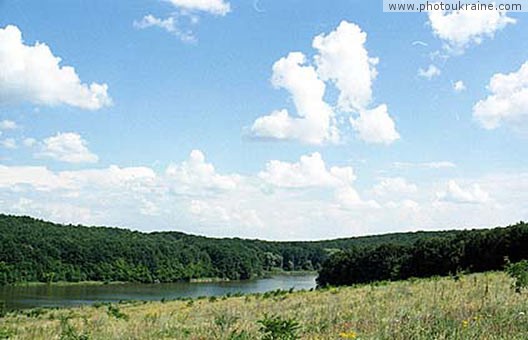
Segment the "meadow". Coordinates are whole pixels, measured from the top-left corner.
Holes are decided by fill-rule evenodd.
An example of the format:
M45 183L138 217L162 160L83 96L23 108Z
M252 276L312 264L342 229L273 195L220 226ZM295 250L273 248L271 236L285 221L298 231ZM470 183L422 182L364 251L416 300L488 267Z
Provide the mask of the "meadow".
M412 279L403 281L328 288L312 291L277 291L261 294L153 302L129 302L118 304L104 304L64 309L38 309L6 313L0 320L0 338L25 339L269 339L528 339L528 293L524 290L519 293L512 287L513 279L503 272L486 273L426 279Z

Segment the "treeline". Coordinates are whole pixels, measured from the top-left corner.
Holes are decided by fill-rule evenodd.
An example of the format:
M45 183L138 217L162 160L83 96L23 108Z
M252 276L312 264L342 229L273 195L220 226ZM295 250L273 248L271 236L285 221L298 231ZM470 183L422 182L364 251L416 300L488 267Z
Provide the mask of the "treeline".
M356 282L366 282L379 279L396 279L403 275L422 276L435 264L442 262L440 273L435 268L430 275L440 274L458 270L458 266L442 261L447 258L454 262L461 250L445 240L464 240L471 235L490 233L494 235L497 230L509 231L518 227L471 232L452 231L400 233L310 242L275 242L234 238L211 238L175 232L161 232L145 233L118 228L65 225L56 224L24 216L12 216L0 214L0 285L20 282L91 281L171 282L201 278L214 278L240 280L258 277L272 271L320 270L320 283L342 284ZM465 245L463 252L466 257L479 256L485 264L495 263L492 269L503 264L502 257L490 259L486 258L486 252L498 246L492 238L488 243L477 244L465 240L464 244L476 244L472 247ZM511 235L511 239L526 245L526 228L521 236ZM425 262L404 260L404 256L426 256ZM471 269L477 271L488 269L473 264ZM510 258L527 257L525 253L518 256L510 253ZM421 251L426 255L410 255ZM464 261L460 268L468 267ZM340 270L336 265L341 266L347 270ZM390 275L383 273L389 269Z
M508 227L480 230L468 230L448 233L443 235L418 239L410 244L391 242L373 245L354 246L346 250L335 253L324 263L317 279L320 286L333 285L346 285L385 280L399 280L414 277L429 277L439 275L454 275L460 272L480 272L494 270L501 270L508 261L515 262L528 258L528 225L523 222Z
M176 232L165 232L145 233L118 228L77 226L55 224L24 216L12 216L0 214L0 284L8 284L21 282L94 281L170 282L200 278L215 278L237 280L249 279L260 276L270 271L318 270L329 256L324 242L269 242L254 240L208 238Z

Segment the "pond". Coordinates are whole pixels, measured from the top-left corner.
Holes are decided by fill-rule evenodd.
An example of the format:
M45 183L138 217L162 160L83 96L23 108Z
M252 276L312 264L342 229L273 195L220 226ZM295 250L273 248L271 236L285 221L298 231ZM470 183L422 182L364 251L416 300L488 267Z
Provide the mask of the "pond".
M97 284L41 285L11 286L0 287L0 301L4 301L6 309L17 309L39 307L61 307L76 306L98 302L117 302L121 300L149 300L174 299L180 297L221 296L230 293L260 293L278 289L287 290L291 288L297 290L315 288L316 284L316 275L312 274L304 275L278 275L268 278L244 281L216 282L194 283L185 282L152 284L129 283L101 285Z

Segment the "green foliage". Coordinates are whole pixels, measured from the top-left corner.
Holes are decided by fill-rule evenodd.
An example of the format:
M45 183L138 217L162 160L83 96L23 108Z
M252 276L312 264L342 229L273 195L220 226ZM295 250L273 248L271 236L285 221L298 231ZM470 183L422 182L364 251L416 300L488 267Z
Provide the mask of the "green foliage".
M298 333L300 326L298 322L294 319L285 319L279 316L272 316L264 315L263 319L257 321L261 326L259 330L263 335L263 340L292 340L299 339Z
M503 269L505 264L504 258L509 258L516 262L528 258L528 224L522 223L504 228L497 228L486 230L465 230L427 238L418 238L412 243L391 243L372 245L354 246L344 251L336 252L324 263L319 273L318 286L335 285L347 285L388 280L398 280L416 277L426 277L454 275L461 272L480 272ZM523 274L517 273L519 284L525 284Z
M107 308L107 314L117 319L129 320L128 319L130 318L125 313L121 312L120 308L116 305L110 304Z
M60 340L88 340L89 336L86 334L77 332L75 328L70 324L69 320L70 319L66 317L62 317L60 320Z
M228 340L252 340L253 338L250 334L250 333L244 330L239 330L241 331L235 330L231 332L228 337Z
M523 288L528 288L528 260L523 260L516 263L509 263L506 268L506 272L514 279L513 285L516 291L520 293Z
M255 240L227 239L215 239L174 232L143 233L119 228L89 227L55 224L28 217L19 217L0 214L0 285L23 282L90 281L99 281L107 283L115 281L142 282L146 283L161 282L172 282L206 277L236 280L242 280L260 276L267 270L297 269L318 267L327 257L323 244L311 243L266 242Z
M5 302L0 300L0 318L4 317L7 313L6 305Z
M157 282L172 282L207 277L233 280L248 279L263 275L266 271L289 270L320 270L318 283L323 286L328 284L335 285L454 274L460 271L477 272L503 269L505 255L513 261L528 259L528 226L522 222L512 227L483 230L400 233L312 242L274 242L233 238L217 239L172 232L143 233L119 228L89 227L55 224L28 217L19 217L0 214L0 285L23 282L90 281L110 282L119 281L152 283Z
M9 339L13 337L14 336L14 332L13 331L3 327L0 327L0 340Z
M220 329L221 333L227 332L229 330L235 325L239 318L239 317L232 315L225 314L221 314L214 317L214 324Z

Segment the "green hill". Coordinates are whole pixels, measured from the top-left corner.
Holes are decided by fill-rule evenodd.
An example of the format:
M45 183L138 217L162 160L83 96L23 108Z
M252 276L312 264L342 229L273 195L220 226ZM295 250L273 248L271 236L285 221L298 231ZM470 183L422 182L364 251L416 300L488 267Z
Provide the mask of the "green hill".
M485 231L451 231L400 233L310 242L277 242L231 238L211 238L186 234L179 232L159 232L145 233L118 228L77 226L56 224L25 216L13 216L0 214L0 285L21 282L96 281L170 282L195 278L248 279L261 276L270 271L320 270L325 264L332 264L332 253L348 253L352 249L374 249L388 244L405 248L426 240L454 238L464 235L474 235ZM491 230L504 230L509 228L499 228Z

